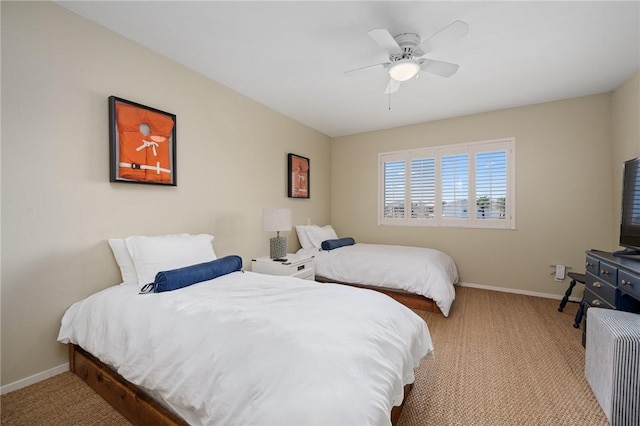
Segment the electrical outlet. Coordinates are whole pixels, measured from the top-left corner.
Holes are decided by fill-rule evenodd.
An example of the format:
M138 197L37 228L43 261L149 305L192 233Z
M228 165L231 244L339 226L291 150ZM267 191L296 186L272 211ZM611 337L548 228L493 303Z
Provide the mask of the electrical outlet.
M557 264L559 265L556 265L555 275L555 279L556 281L560 281L564 280L566 271L566 269L565 265Z

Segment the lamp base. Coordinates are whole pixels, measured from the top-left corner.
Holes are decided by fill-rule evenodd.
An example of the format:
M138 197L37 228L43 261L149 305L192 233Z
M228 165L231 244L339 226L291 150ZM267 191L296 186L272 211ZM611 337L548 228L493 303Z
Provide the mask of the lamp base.
M278 259L286 257L286 237L275 237L270 239L270 259Z

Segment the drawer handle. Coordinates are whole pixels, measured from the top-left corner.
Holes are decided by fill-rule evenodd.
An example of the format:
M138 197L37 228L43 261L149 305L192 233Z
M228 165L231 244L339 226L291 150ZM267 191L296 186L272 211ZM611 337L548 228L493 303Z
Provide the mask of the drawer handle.
M623 286L630 285L628 286L633 286L633 283L631 281L627 281L623 279L621 282L621 283Z
M589 262L586 262L586 268L589 268L593 266L593 264Z
M591 306L600 306L601 303L600 302L598 299L594 299L591 304L593 305Z
M609 275L610 273L609 271L602 269L601 270L601 275Z
M602 287L601 286L601 283L597 281L593 283L593 287L598 288Z
M297 267L298 272L299 271L305 269L305 265L301 265Z

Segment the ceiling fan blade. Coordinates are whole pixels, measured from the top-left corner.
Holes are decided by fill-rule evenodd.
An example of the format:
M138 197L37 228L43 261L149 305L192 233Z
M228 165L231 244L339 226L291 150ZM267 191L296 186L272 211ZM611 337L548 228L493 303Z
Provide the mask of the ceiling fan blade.
M469 30L468 25L464 21L457 20L425 39L421 43L421 48L426 52L434 50L451 43L467 35Z
M444 77L449 77L456 73L459 68L459 65L451 63L424 58L420 60L421 67L421 71L426 72Z
M390 54L397 53L401 53L402 50L396 41L391 35L388 30L384 29L374 29L368 32L369 36L375 41L384 49Z
M350 76L354 73L371 68L380 67L386 68L391 64L388 62L384 63L382 63L370 65L350 70L344 72L343 74L346 76Z
M398 91L402 83L398 81L391 78L385 90L384 94L390 94L395 92Z

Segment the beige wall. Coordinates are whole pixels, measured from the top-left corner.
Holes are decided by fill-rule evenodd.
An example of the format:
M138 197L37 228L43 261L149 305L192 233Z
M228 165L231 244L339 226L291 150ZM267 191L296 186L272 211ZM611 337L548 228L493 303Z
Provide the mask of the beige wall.
M629 79L613 92L612 99L612 111L613 133L612 137L613 149L613 192L614 196L613 205L613 244L617 249L619 240L621 203L620 196L622 192L622 163L630 159L640 157L640 71L636 71Z
M598 95L499 111L332 139L332 185L331 190L332 222L339 235L349 235L361 242L393 243L437 248L454 256L464 283L507 288L534 293L563 294L569 282L558 283L553 280L551 264L571 265L573 271L583 272L584 251L591 248L611 250L612 194L611 95ZM505 230L417 227L377 226L377 154L381 152L494 139L503 137L516 137L516 230Z
M581 272L586 248L613 249L616 244L620 186L614 169L625 159L640 155L638 72L613 93L471 116L346 137L332 140L51 3L1 2L2 36L1 305L2 386L67 362L65 348L55 342L61 316L69 304L118 281L118 271L105 240L110 237L177 232L207 232L215 235L214 247L219 255L240 254L247 264L251 257L268 253L268 235L260 230L261 207L292 207L294 223L332 223L341 235L353 235L358 241L397 243L439 248L455 256L464 282L536 292L561 294L568 284L553 282L548 264L564 263ZM377 222L377 152L507 137L517 138L517 229L513 231L440 228L378 227ZM176 188L108 183L108 155L107 96L114 95L177 114L178 184ZM285 192L287 151L312 158L312 200L289 200ZM290 251L299 247L294 232L288 234Z
M119 281L119 272L106 242L106 238L179 232L210 233L215 236L214 247L218 255L239 254L247 265L252 257L268 254L268 235L261 230L262 207L292 207L294 223L328 221L330 213L330 142L329 138L49 2L2 2L2 214L1 369L3 385L66 363L66 346L56 343L60 319L71 303ZM108 160L108 95L113 95L177 114L177 188L135 184L109 183ZM286 156L289 151L311 158L311 200L294 200L286 198ZM290 251L298 248L295 233L287 233Z

